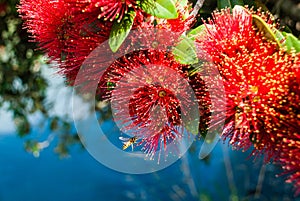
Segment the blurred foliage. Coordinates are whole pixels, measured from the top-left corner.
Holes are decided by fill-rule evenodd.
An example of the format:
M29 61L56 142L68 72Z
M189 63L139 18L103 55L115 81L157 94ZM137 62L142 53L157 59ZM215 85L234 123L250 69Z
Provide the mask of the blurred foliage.
M46 115L47 109L43 103L45 99L45 90L47 86L46 80L41 76L39 60L41 53L33 51L36 47L34 43L27 42L29 39L26 30L22 29L22 21L18 17L15 6L17 2L13 0L11 1L0 1L0 15L1 19L0 24L1 35L0 46L0 65L1 69L0 74L0 106L7 105L6 109L12 112L19 136L24 136L30 132L30 125L28 119L28 115L32 114L39 111Z
M19 137L26 137L32 130L32 126L29 120L29 116L37 113L41 114L50 121L49 128L53 132L60 130L63 134L58 135L59 139L55 151L65 157L68 153L68 146L79 142L77 134L70 132L70 123L58 117L50 117L49 113L52 104L46 103L46 90L48 86L47 79L42 76L41 69L43 62L42 60L43 56L42 52L37 50L37 44L30 42L30 37L27 32L22 26L22 21L18 15L16 6L18 2L17 0L0 0L0 28L1 32L0 39L0 108L12 113L12 115ZM39 142L35 139L28 139L25 143L25 149L38 157L40 151L44 148L45 144Z

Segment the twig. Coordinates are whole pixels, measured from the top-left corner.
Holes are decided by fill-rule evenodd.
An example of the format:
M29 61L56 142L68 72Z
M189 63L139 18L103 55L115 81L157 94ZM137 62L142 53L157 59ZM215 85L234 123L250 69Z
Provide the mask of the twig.
M182 165L183 175L185 176L186 180L186 182L190 190L191 194L195 197L199 196L198 195L196 184L194 180L194 178L192 174L190 163L188 158L188 154L185 154L184 158L183 156L182 159ZM181 150L179 151L183 151L187 148L184 146L188 146L183 143L180 147Z
M199 11L202 7L204 3L205 0L197 0L197 1L193 9L193 10L190 15L196 17Z
M231 192L231 195L232 197L236 195L237 194L237 190L234 180L233 170L231 165L231 161L229 156L228 149L226 146L222 146L223 153L224 159L224 161L226 172L227 177L229 185L229 188Z
M266 165L264 165L266 164L262 165L259 175L258 182L256 187L255 198L258 199L260 197L262 189L262 187L265 175L266 169Z

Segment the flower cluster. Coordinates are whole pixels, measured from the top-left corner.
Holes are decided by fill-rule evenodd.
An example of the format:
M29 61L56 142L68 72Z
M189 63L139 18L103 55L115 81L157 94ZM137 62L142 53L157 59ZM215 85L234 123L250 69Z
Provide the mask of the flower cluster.
M143 0L21 0L19 10L27 28L33 38L53 61L57 62L60 71L70 84L80 85L86 92L97 81L97 95L100 99L110 101L114 108L113 115L122 132L134 135L132 142L138 141L137 145L152 159L158 154L158 160L171 144L181 143L185 133L195 133L193 128L185 125L184 119L192 122L196 119L188 114L196 101L200 117L197 121L197 132L204 137L209 130L221 127L223 139L228 141L234 148L245 149L253 148L253 155L265 154L265 161L274 160L282 165L286 173L291 173L288 181L295 183L296 192L300 194L300 168L299 164L300 150L300 53L284 49L284 37L279 38L278 26L271 15L238 6L231 10L227 9L214 12L213 18L204 23L205 30L190 37L188 33L195 21L188 4L182 6L180 1L168 1L167 11L165 19L159 18L154 12L157 1ZM183 54L198 48L199 68L181 61L173 51L175 46ZM196 47L192 47L190 40L196 40ZM81 76L77 77L78 72L85 66ZM222 83L223 93L218 83Z
M198 45L205 53L209 55L211 60L217 67L222 77L226 93L226 116L225 127L222 134L225 139L229 139L230 144L237 148L247 149L254 147L253 154L265 154L267 162L271 159L275 161L280 161L287 172L294 173L289 180L295 182L296 188L300 189L299 166L299 135L300 127L299 110L300 106L299 79L300 55L295 53L288 53L284 50L278 47L278 42L266 37L264 32L254 25L253 18L251 11L244 9L234 9L232 14L228 9L213 13L213 19L208 21L206 35L198 38ZM267 16L261 16L268 23L272 22ZM223 26L228 23L231 26ZM204 57L201 53L200 57Z

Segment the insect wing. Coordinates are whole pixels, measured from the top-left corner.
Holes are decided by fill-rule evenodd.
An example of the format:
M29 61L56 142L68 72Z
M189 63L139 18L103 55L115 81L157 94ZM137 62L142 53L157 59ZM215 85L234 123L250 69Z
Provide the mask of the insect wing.
M123 150L126 150L132 143L129 141L125 142L123 142L123 148L122 146Z
M129 138L123 137L119 137L119 141L120 139L124 145L126 143L131 139Z

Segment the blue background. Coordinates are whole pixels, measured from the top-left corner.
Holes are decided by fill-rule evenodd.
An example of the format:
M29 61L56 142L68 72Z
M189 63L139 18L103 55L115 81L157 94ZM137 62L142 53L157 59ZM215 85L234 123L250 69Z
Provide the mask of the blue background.
M24 150L24 140L13 134L3 133L0 137L0 201L94 201L99 200L103 201L110 200L114 201L147 200L167 201L172 200L201 200L205 201L214 200L245 200L282 200L286 201L293 200L300 200L293 196L292 185L284 184L284 177L278 177L274 176L281 171L278 167L271 165L266 165L262 187L262 191L256 199L255 192L259 175L262 165L261 161L246 160L250 153L244 153L240 151L231 151L227 144L219 143L208 160L198 160L197 143L195 143L188 153L181 159L166 169L151 174L139 175L132 175L116 172L102 165L94 159L81 146L72 146L70 158L61 159L54 151L54 144L42 151L40 157L36 158ZM225 159L230 164L229 173L224 166ZM41 135L46 136L50 133L46 131ZM231 185L228 183L231 177ZM33 135L39 132L35 131Z

